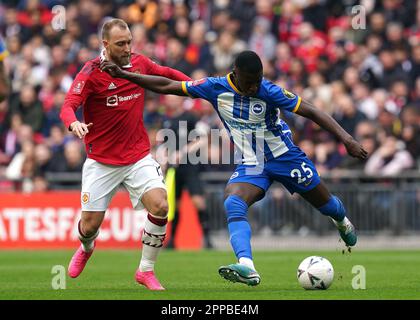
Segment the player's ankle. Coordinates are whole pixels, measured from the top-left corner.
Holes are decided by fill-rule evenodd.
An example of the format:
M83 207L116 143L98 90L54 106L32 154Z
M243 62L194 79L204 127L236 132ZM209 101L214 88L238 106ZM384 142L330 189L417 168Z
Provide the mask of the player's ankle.
M140 262L140 264L138 270L142 271L140 272L145 272L154 271L154 269L155 261L151 261L147 259L143 258L142 258Z
M252 259L246 257L243 257L239 258L239 264L244 265L250 268L255 271L256 270L253 262Z
M340 226L345 226L348 220L346 216L341 220L336 220L334 219L337 225Z
M94 249L94 241L92 241L88 243L87 242L83 242L81 243L81 247L84 252L89 253L93 251Z

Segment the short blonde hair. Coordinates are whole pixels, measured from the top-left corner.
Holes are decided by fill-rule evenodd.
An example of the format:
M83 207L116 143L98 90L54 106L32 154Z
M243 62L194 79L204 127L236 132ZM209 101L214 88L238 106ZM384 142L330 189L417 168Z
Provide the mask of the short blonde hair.
M121 19L113 18L104 23L102 27L102 39L109 39L109 34L111 29L115 26L117 26L122 29L129 29L129 28L127 24L124 20Z

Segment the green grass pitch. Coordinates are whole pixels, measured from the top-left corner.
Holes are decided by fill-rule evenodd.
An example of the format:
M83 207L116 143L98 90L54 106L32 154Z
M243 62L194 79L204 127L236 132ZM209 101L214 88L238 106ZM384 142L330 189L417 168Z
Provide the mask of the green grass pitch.
M263 281L259 286L251 287L241 284L227 282L218 275L218 266L235 262L233 253L225 251L176 251L164 250L160 255L156 270L160 280L167 290L163 292L151 292L134 282L134 273L139 263L140 251L130 250L96 250L83 273L77 279L65 278L66 290L52 290L53 277L58 274L52 274L53 265L63 265L67 270L67 264L74 251L0 251L0 300L31 299L127 299L156 300L265 300L328 299L420 299L420 251L360 251L356 249L351 254L338 251L258 251L254 253L254 259ZM310 255L321 255L330 260L335 270L334 282L327 291L306 291L299 287L296 277L296 270L301 260ZM366 290L356 290L352 288L352 279L359 274L351 273L354 265L362 265L366 271Z

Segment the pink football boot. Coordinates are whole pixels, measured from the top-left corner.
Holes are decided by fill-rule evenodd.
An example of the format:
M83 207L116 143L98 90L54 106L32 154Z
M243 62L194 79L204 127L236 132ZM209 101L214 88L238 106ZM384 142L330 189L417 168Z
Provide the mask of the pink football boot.
M166 289L159 283L159 282L154 273L154 271L150 271L142 272L138 269L135 275L135 279L139 284L143 285L150 290L155 291L161 291Z
M87 262L95 249L96 243L94 243L94 247L91 252L87 252L83 251L81 245L73 256L69 264L68 271L69 276L73 278L74 278L78 277L83 270Z

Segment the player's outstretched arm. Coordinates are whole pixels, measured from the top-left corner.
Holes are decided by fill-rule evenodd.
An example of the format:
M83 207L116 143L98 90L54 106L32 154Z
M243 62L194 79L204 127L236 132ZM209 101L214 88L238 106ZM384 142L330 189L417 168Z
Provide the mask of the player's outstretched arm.
M166 78L158 76L144 75L130 72L123 70L117 65L109 61L104 61L106 62L102 62L100 67L102 71L109 73L112 77L121 78L128 80L144 88L158 93L167 94L172 94L182 96L186 95L182 89L182 82L173 80Z
M328 114L318 109L307 101L302 100L301 104L296 112L296 113L313 121L319 125L326 130L332 133L344 144L349 155L361 159L366 159L368 154L366 150L348 133Z

